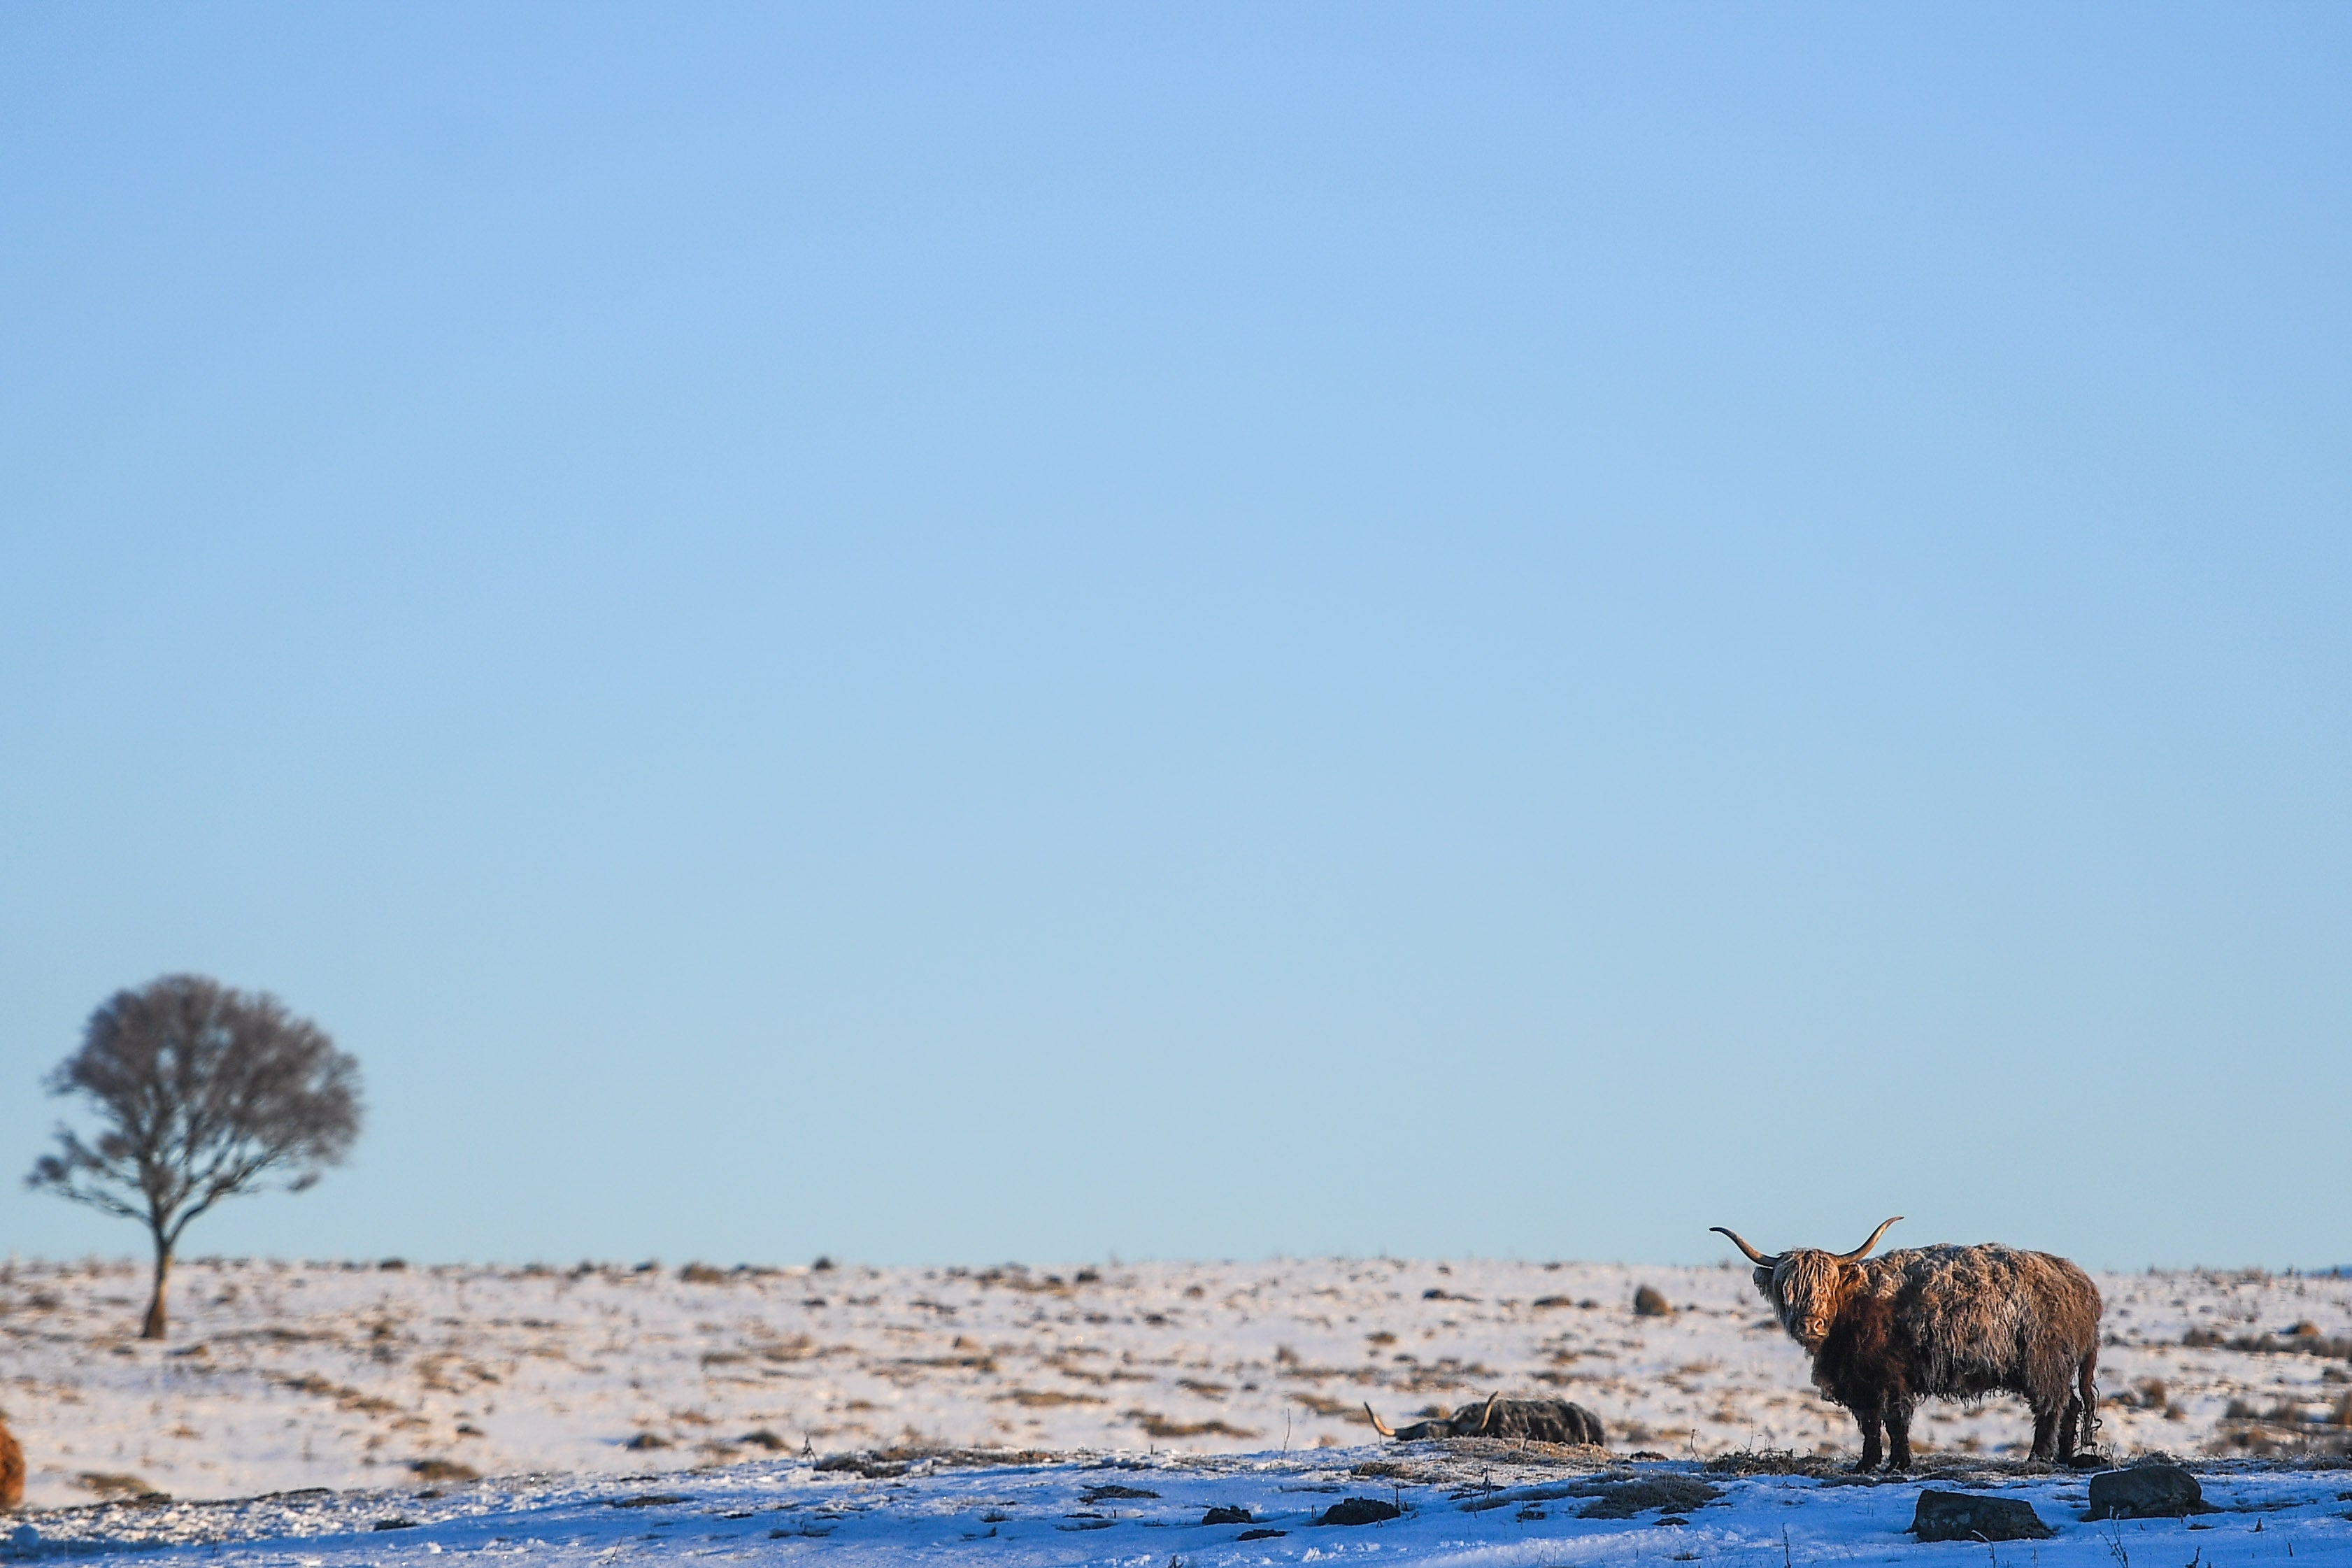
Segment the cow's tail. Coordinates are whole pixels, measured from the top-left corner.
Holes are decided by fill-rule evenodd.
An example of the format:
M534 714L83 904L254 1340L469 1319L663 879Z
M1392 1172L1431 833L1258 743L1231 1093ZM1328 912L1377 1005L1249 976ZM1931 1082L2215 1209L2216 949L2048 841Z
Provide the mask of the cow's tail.
M2078 1450L2094 1450L2100 1422L2097 1411L2098 1396L2095 1380L2097 1352L2095 1343L2087 1349L2074 1369L2075 1389L2069 1394L2057 1434L2060 1462L2073 1461Z

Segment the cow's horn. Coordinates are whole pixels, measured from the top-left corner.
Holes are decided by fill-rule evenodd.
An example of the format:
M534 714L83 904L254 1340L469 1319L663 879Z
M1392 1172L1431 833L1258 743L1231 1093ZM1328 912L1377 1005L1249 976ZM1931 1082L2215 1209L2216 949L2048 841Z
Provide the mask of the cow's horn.
M1748 1257L1750 1261L1760 1267L1770 1268L1779 1263L1779 1255L1762 1255L1737 1233L1726 1227L1715 1226L1712 1230L1727 1237Z
M1392 1438L1396 1436L1394 1430L1382 1421L1367 1402L1364 1406L1374 1428L1382 1437Z
M1854 1250L1838 1255L1841 1259L1849 1261L1857 1260L1864 1257L1875 1247L1886 1229L1905 1216L1897 1215L1884 1221L1865 1242Z
M1477 1430L1479 1434L1484 1434L1491 1421L1496 1403L1499 1396L1499 1389L1491 1393L1483 1409Z

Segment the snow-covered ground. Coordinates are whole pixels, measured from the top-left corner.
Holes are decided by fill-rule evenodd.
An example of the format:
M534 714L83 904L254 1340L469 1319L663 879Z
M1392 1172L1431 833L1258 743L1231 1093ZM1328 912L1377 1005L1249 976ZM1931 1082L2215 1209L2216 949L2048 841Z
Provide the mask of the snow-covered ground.
M61 1561L137 1551L146 1562L311 1568L478 1556L592 1564L625 1558L823 1559L845 1563L978 1562L1010 1568L1087 1563L1175 1568L1302 1563L1451 1563L1538 1568L1566 1564L1734 1564L1748 1568L1941 1559L1999 1568L2214 1568L2242 1563L2313 1568L2352 1564L2352 1473L2220 1461L2201 1480L2212 1513L2183 1521L2088 1521L2081 1475L2021 1473L2017 1462L1961 1461L1960 1474L1924 1483L2023 1500L2055 1533L2042 1541L1924 1543L1906 1534L1923 1483L1814 1475L1741 1475L1683 1461L1628 1465L1516 1455L1506 1444L1473 1442L1286 1456L1162 1456L978 1467L935 1461L824 1471L803 1461L767 1460L690 1474L615 1479L529 1477L445 1487L271 1497L223 1504L110 1505L34 1515L0 1542L0 1561ZM1318 1522L1353 1498L1396 1517L1355 1525Z
M1029 1269L535 1269L188 1262L176 1274L174 1337L160 1348L134 1339L145 1277L137 1265L13 1263L0 1272L0 1407L27 1449L29 1551L66 1550L79 1531L126 1542L141 1531L257 1541L341 1531L354 1560L532 1541L595 1550L706 1535L756 1549L960 1549L969 1531L1023 1561L1274 1561L1396 1551L1518 1561L1782 1552L1780 1526L1820 1556L1901 1552L1916 1485L1855 1489L1785 1476L1742 1479L1684 1526L1575 1519L1590 1500L1465 1510L1463 1452L1486 1452L1496 1485L1529 1463L1477 1445L1383 1479L1361 1403L1392 1419L1503 1390L1572 1397L1602 1416L1616 1453L1664 1455L1666 1474L1731 1451L1851 1452L1851 1425L1809 1387L1803 1355L1766 1317L1744 1268L1664 1268L1610 1265L1326 1259ZM2105 1447L2122 1454L2342 1456L2352 1442L2352 1279L2190 1273L2106 1276ZM2292 1537L2297 1556L2344 1548L2346 1474L2247 1473L2209 1484L2294 1510L2216 1521L2142 1563L2212 1563L2240 1528L2255 1554ZM2022 1407L2001 1399L1977 1409L1935 1405L1917 1432L1932 1465L1996 1467L2027 1435ZM1345 1492L1370 1496L1380 1483L1416 1508L1386 1526L1315 1531L1292 1516ZM813 1467L829 1454L947 1448L995 1450L998 1468L924 1461L898 1478ZM1111 1522L1066 1519L1104 1464L1147 1466L1160 1497L1093 1509ZM1244 1543L1179 1517L1217 1501L1278 1517L1292 1534ZM205 1509L188 1502L54 1511L107 1498L237 1499L323 1486L349 1495ZM2054 1524L2079 1516L2080 1478L2012 1476ZM693 1501L616 1511L606 1501L656 1486ZM1555 1457L1525 1485L1587 1474L1600 1459ZM1631 1300L1643 1283L1666 1295L1672 1316L1637 1317ZM2018 1556L2061 1558L2087 1525ZM415 1531L372 1532L358 1521L415 1518ZM826 1512L831 1534L788 1533Z

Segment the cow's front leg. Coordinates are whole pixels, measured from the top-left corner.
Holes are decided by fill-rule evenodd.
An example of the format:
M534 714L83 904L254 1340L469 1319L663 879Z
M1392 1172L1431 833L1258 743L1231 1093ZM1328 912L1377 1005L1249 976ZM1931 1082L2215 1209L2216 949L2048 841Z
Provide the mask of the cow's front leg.
M2034 1460L2047 1463L2054 1460L2057 1440L2057 1433L2063 1407L2034 1410L2034 1429L2031 1457Z
M1883 1416L1888 1441L1888 1464L1891 1470L1906 1473L1911 1468L1912 1458L1908 1431L1913 1414L1913 1405L1906 1400L1890 1400L1884 1408Z
M1874 1407L1856 1407L1852 1413L1862 1434L1862 1456L1854 1469L1864 1474L1878 1468L1882 1460L1880 1411Z

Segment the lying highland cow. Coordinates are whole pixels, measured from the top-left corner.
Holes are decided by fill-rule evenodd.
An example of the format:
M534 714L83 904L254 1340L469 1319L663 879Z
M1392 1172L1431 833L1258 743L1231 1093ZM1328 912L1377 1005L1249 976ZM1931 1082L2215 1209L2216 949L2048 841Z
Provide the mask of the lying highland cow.
M2096 1427L2095 1376L2103 1300L2088 1276L2063 1258L1993 1245L1937 1245L1864 1259L1895 1219L1888 1219L1862 1247L1843 1255L1806 1247L1764 1256L1727 1227L1718 1227L1755 1265L1754 1282L1786 1330L1812 1356L1812 1379L1831 1400L1850 1409L1862 1433L1861 1471L1879 1466L1883 1423L1888 1463L1898 1471L1910 1468L1909 1424L1919 1399L1970 1399L2002 1391L2022 1395L2034 1414L2033 1459L2070 1461Z
M1375 1429L1384 1437L1406 1441L1475 1436L1566 1444L1605 1446L1605 1434L1600 1419L1580 1405L1555 1399L1500 1399L1498 1392L1485 1401L1461 1405L1447 1418L1431 1419L1395 1428L1389 1427L1367 1404L1365 1409Z

